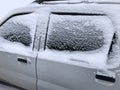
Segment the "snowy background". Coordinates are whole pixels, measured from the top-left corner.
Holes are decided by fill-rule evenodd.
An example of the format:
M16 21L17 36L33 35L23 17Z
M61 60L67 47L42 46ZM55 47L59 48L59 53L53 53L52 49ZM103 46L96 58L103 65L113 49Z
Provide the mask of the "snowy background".
M10 12L15 9L18 8L26 6L35 0L0 0L0 20L4 17ZM3 83L0 82L0 90L18 90L14 88L13 88L3 84Z
M23 7L29 4L35 0L0 0L0 20L2 18L12 10L17 9L15 8Z

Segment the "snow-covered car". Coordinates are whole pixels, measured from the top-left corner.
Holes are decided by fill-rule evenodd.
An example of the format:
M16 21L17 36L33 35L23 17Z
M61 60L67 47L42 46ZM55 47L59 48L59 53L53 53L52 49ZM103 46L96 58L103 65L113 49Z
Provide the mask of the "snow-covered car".
M48 1L48 0L40 2L40 0L38 0L27 7L15 10L7 16L2 20L0 22L0 80L9 83L22 89L33 90L120 90L120 40L120 0L61 0L63 1L58 0Z

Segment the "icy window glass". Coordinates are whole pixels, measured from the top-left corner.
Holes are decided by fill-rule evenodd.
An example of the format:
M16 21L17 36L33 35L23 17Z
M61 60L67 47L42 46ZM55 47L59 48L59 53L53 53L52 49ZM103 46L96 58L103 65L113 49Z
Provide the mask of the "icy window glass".
M2 28L2 30L0 30L0 34L3 38L13 42L19 42L27 46L29 46L31 44L32 40L29 32L30 32L29 26L28 28L27 26L17 23L10 22L5 24L4 24Z
M95 50L100 48L105 45L107 40L109 39L105 39L107 35L106 34L111 24L109 26L109 22L108 18L105 17L107 16L76 16L64 15L66 16L58 15L52 15L50 21L50 23L48 31L47 46L49 49L53 49L63 51L63 50L74 51L88 51Z
M33 36L33 35L35 31L34 27L36 23L35 20L32 19L33 18L35 19L35 16L31 14L32 15L26 15L16 16L12 18L3 24L0 28L0 36L7 40L11 42L17 42L22 44L26 46L30 46L32 42Z

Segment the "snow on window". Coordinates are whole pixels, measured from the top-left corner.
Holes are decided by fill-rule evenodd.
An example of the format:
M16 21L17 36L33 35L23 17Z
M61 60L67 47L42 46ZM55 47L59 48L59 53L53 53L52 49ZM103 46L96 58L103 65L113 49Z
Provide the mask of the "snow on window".
M104 24L100 20L105 18L102 16L61 16L53 15L51 18L49 32L47 43L47 47L50 49L61 50L78 51L88 51L95 50L100 48L105 44L104 35L104 29L102 24ZM104 23L106 23L105 21Z
M30 46L33 40L33 38L35 31L36 22L35 18L36 16L32 14L28 14L30 15L26 15L16 16L10 19L4 24L0 27L0 36L9 41L13 42L17 42L22 44L26 46Z
M49 57L49 60L63 62L73 64L77 63L77 64L81 65L82 63L79 62L85 62L85 64L88 64L96 68L103 69L107 68L106 64L108 59L108 54L112 40L113 36L115 31L111 21L107 16L101 16L75 15L60 15L52 14L50 18L50 19L47 36L46 45L46 49L44 54L43 51L40 55L40 56L45 58ZM59 57L61 58L58 58Z
M4 39L14 42L19 42L27 46L31 46L29 45L33 42L32 41L30 34L30 28L22 24L10 22L9 22L5 24L4 24L1 29L0 32L0 37L1 35Z

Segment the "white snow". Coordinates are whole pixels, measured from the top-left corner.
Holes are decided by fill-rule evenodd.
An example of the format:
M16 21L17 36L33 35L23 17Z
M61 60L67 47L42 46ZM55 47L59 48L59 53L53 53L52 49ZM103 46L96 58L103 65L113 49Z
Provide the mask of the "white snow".
M111 2L115 3L116 2L120 2L120 0L89 0L87 1L96 2ZM78 1L79 1L80 0L78 0Z
M13 42L8 41L2 38L0 38L1 45L0 46L0 51L7 52L15 54L17 54L29 56L34 56L34 52L33 54L32 49L33 48L25 46L19 43Z
M0 19L1 19L7 15L8 13L17 8L23 7L28 5L29 4L35 0L0 0Z
M66 21L64 20L77 21L77 22L80 21L88 20L88 22L84 23L84 27L85 26L95 25L97 27L98 31L99 29L103 31L104 33L104 44L101 48L91 51L87 51L81 52L83 51L77 51L69 52L68 50L66 51L52 50L48 49L44 52L40 53L40 58L51 60L59 62L61 62L72 63L69 61L73 61L72 64L74 64L74 61L83 62L84 62L94 67L96 67L100 69L105 68L106 68L107 55L108 53L109 47L111 43L113 34L114 34L114 29L112 24L110 20L110 19L105 16L73 16L67 15L63 16L59 15L51 15L49 30L48 34L49 33L51 33L52 29L55 33L56 31L51 27L53 27L54 23L63 23ZM82 29L78 27L80 26L74 26L78 29ZM65 30L69 31L69 27L66 29ZM63 25L61 29L65 29ZM89 20L91 20L91 23L89 23ZM56 39L55 36L54 39ZM69 37L68 40L69 42ZM84 33L84 30L83 31ZM49 36L48 37L49 39Z
M56 1L58 0L54 1L45 1L42 3L120 3L120 0L64 0L58 1L60 0Z
M36 28L37 18L37 14L28 14L30 15L26 14L28 15L17 16L12 18L6 22L4 23L8 23L12 22L10 23L22 24L30 28L31 32L30 30L30 34L32 38L32 42L30 46L26 46L22 44L19 42L11 42L2 38L1 36L0 40L0 44L1 42L0 49L2 51L9 52L19 54L27 55L31 55L32 53L32 49L34 36ZM5 32L7 31L2 29L8 29L6 28L8 27L4 28L1 27L0 30L3 30L0 32L5 31ZM17 27L16 29L12 28L15 30L16 30L15 32L17 32L17 31Z
M80 52L81 53L75 52L77 53L72 53L64 52L64 54L60 52L54 51L46 50L44 54L44 52L40 53L42 59L43 57L45 58L52 61L62 62L71 63L70 60L71 59L74 61L79 61L88 63L94 67L100 68L104 68L106 67L107 55L109 46L112 39L113 32L114 30L118 32L119 36L120 34L120 18L120 14L117 12L120 11L120 5L115 5L109 4L111 5L103 4L105 5L94 3L89 4L83 3L81 4L69 4L49 5L45 7L45 4L39 6L38 4L31 5L30 9L34 8L33 12L34 11L36 7L37 10L36 12L41 16L42 16L41 21L40 20L41 27L39 27L41 31L38 31L42 34L46 34L43 32L44 33L40 32L47 28L44 26L47 26L45 21L44 19L48 20L48 14L45 13L48 12L52 11L57 12L70 12L68 13L72 12L87 13L91 14L95 13L100 14L104 13L109 17L105 17L98 19L99 22L98 25L102 26L99 28L103 28L104 30L104 34L106 38L109 38L104 42L109 42L105 44L104 48L99 49L94 52L90 52L85 54ZM115 2L119 2L119 0L115 0ZM23 10L24 12L26 11L27 13L27 10ZM76 62L72 62L73 65ZM97 25L97 22L95 21L96 25ZM30 11L28 8L27 7L28 11ZM37 8L40 8L39 11ZM97 20L97 17L94 19ZM107 2L108 0L104 1ZM71 18L71 15L70 17L67 18ZM112 2L112 1L113 0L109 1ZM58 54L58 55L56 54L57 52ZM43 19L44 21L42 22ZM62 58L57 58L60 57ZM88 58L83 58L86 57ZM44 12L44 16L43 14ZM78 16L77 18L79 18ZM70 58L71 56L72 58ZM46 8L43 8L44 7Z
M10 21L7 21L10 22L22 24L30 28L31 29L30 33L32 37L32 39L34 39L34 35L35 33L37 21L38 15L34 13L35 14L30 14L18 16L11 18ZM6 22L6 23L7 23L8 22Z
M104 13L109 17L103 16L93 16L93 18L89 17L90 18L84 17L85 18L77 16L75 17L78 19L76 19L71 16L64 17L60 16L52 15L51 20L51 22L62 21L65 19L73 18L70 20L75 20L87 19L91 19L93 23L96 23L96 26L104 31L105 43L102 47L98 49L93 51L83 52L79 52L77 51L73 52L65 51L61 51L51 50L47 48L47 50L39 52L40 59L58 62L61 63L65 63L67 64L81 66L90 68L91 67L101 69L103 70L108 69L112 69L118 67L120 64L120 50L118 45L120 45L120 41L119 43L120 38L118 38L118 42L113 46L114 50L111 54L111 57L108 58L107 56L110 44L112 39L112 35L113 35L115 30L116 31L117 31L119 37L120 35L120 12L119 14L120 9L120 5L103 5L101 4L99 5L95 3L89 4L84 4L69 5L65 5L65 4L49 6L49 5L45 7L44 5L42 6L37 4L30 8L29 7L21 9L19 12L33 12L35 9L40 8L42 7L43 8L38 10L35 12L39 13L39 17L41 17L39 23L41 26L42 27L39 26L40 31L36 34L46 34L43 32L45 28L46 30L46 23L48 19L48 15L50 11L54 11L55 12L57 11L62 12L60 11L68 12L93 13L97 13L102 14L100 13ZM7 41L5 39L1 38L0 39L1 43L0 46L0 50L2 51L9 52L17 54L21 54L29 56L33 56L33 52L32 51L30 47L27 47L19 43ZM19 23L29 26L31 29L31 36L34 37L35 28L37 16L38 15L32 14L29 15L17 16L17 20L16 18L10 19L16 23L20 22ZM91 2L120 2L120 0L88 0ZM73 1L68 0L68 2L77 2L81 0L71 0ZM3 86L0 85L0 87L4 90ZM108 59L110 60L109 63L107 63ZM46 10L44 9L43 7L44 7L48 9ZM51 28L52 24L52 22L50 26ZM89 25L89 23L85 24L88 25ZM35 53L34 53L35 56L37 54ZM7 90L10 90L10 87L9 89ZM14 90L15 89L11 89L12 90ZM46 13L47 11L47 15Z
M47 60L53 61L70 64L81 66L82 65L86 67L88 65L89 65L96 68L102 69L106 69L116 67L120 66L119 65L118 61L119 63L120 61L117 59L118 60L113 60L112 58L113 63L115 61L115 63L111 65L111 66L107 64L108 59L111 59L107 57L108 52L109 48L112 38L113 33L114 33L116 30L119 36L120 34L120 15L118 12L120 9L119 4L115 5L109 4L110 5L104 4L99 4L95 3L87 4L84 3L80 4L64 4L46 5L46 7L45 8L45 4L39 6L38 4L34 4L33 7L33 8L37 7L40 8L40 9L36 11L40 16L39 24L41 25L41 27L39 26L39 29L38 34L45 34L44 29L46 29L47 25L46 25L48 18L47 19L49 12L53 11L56 12L67 12L72 13L70 12L77 13L75 12L84 13L94 14L95 13L100 14L104 14L107 16L94 16L93 18L93 22L96 23L97 26L102 26L98 28L103 28L104 32L105 42L106 42L104 46L101 48L92 52L82 53L84 52L79 52L71 53L63 51L64 52L60 52L52 50L45 50L45 53L44 51L39 53L40 55L39 59L40 58ZM57 20L55 21L63 20L60 18L66 19L72 18L72 16L68 16L64 18L61 16L59 16L59 18L53 17L56 15L51 15L51 18L54 18L49 20L51 21L50 22ZM114 55L114 59L119 57L118 53L115 57ZM81 18L76 16L77 18L81 19ZM119 49L120 48L115 49L118 51ZM85 65L83 65L83 63L80 62L84 62ZM99 17L101 18L98 18ZM95 18L97 19L94 19ZM51 28L51 25L50 26Z
M106 34L104 34L103 36L103 31L105 26L102 27L102 24L100 28L100 24L104 23L106 22L102 22L101 23L100 18L101 20L106 17L100 16L76 16L64 15L66 16L58 15L52 15L51 18L50 23L50 27L48 41L49 44L48 47L53 48L57 48L63 50L70 50L77 51L75 50L82 51L87 51L94 50L99 48L103 45L104 41L104 37L106 37ZM111 27L107 27L106 29L106 33L108 33L107 30L108 28L112 28ZM105 42L106 44L106 41Z

